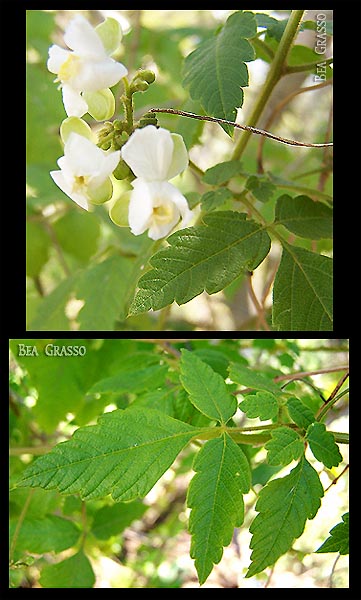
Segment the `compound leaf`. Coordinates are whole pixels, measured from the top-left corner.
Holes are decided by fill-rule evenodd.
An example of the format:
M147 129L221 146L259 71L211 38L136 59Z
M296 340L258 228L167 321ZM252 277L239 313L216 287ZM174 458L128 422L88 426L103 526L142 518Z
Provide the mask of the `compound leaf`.
M41 554L48 552L60 552L76 544L80 535L80 531L73 522L55 515L47 515L40 518L25 518L21 525L17 535L15 548L17 553L27 551L31 553ZM18 524L18 519L11 519L10 524L10 540L12 540Z
M275 563L277 559L290 549L294 541L302 534L307 519L313 519L320 506L320 500L324 493L318 474L312 466L303 457L295 468L285 477L273 480L264 487L261 491L255 508L259 513L251 524L250 531L253 535L250 546L253 551L251 557L252 562L247 573L246 577L251 577L262 571L267 567Z
M243 106L243 87L248 86L248 70L245 62L254 60L255 54L251 45L245 38L253 37L258 29L254 15L250 12L238 11L229 17L226 23L218 35L201 43L193 52L186 57L184 68L184 85L189 86L190 94L193 99L201 102L207 114L227 120L235 121L237 108ZM225 131L231 135L233 128L228 125L222 125Z
M342 459L338 446L335 441L332 433L327 431L325 425L322 423L314 422L308 428L306 438L308 441L312 452L317 460L321 461L326 467L331 468L334 466L338 466Z
M289 415L296 425L304 429L307 429L309 425L315 421L315 418L310 408L304 404L302 401L295 397L292 397L287 400L287 406Z
M210 212L214 210L223 205L226 201L231 199L233 196L232 192L228 188L222 187L215 190L212 190L204 194L201 199L202 207L203 212Z
M304 447L302 439L297 432L287 427L280 427L271 432L272 439L264 445L268 453L268 463L271 465L287 465L294 460L298 460L304 452Z
M280 394L281 390L274 382L261 374L250 369L245 366L238 363L232 363L229 369L229 376L231 380L243 386L258 390L266 391L276 395Z
M194 558L200 584L204 583L212 570L214 564L219 563L222 557L224 547L230 543L234 529L243 523L244 511L243 494L248 492L250 487L250 472L248 460L242 450L226 433L220 437L207 441L196 456L193 467L196 473L191 482L188 493L187 503L191 510L189 528L192 538L190 554Z
M95 576L90 562L81 549L78 553L56 564L45 565L41 573L40 582L43 588L92 588L95 582Z
M161 476L171 465L180 451L199 430L192 426L172 418L159 411L151 409L145 410L131 407L125 410L116 410L101 416L96 425L79 428L70 440L59 444L48 454L39 458L25 470L17 486L41 487L47 489L57 488L60 492L69 494L80 493L82 499L99 498L111 493L115 501L126 501L145 496Z
M110 506L104 506L95 512L93 523L91 529L92 534L96 536L99 539L106 540L113 536L118 535L135 520L141 518L147 509L148 507L139 500L135 500L134 502L120 503L114 504Z
M254 395L249 395L244 401L240 403L239 408L247 414L248 418L258 418L263 421L271 418L277 415L278 409L278 403L276 398L273 394L263 391L262 392L258 392Z
M114 376L103 379L97 382L88 392L89 394L98 393L102 394L107 393L116 393L118 394L131 392L136 393L146 390L155 389L163 385L168 370L168 366L155 365L143 368L139 368L139 362L137 369L135 364L133 370L123 370Z
M210 185L221 185L227 182L232 178L242 172L242 164L237 160L231 160L229 161L221 162L207 169L202 177L202 181ZM219 188L219 192L222 188Z
M278 198L275 210L275 223L284 225L288 230L297 235L304 238L314 239L333 238L333 212L331 208L320 202L315 202L307 196L303 195L293 198L286 194Z
M153 268L143 275L138 282L139 290L130 309L130 314L137 314L151 309L158 310L170 304L175 300L179 304L184 304L205 290L210 294L220 291L242 273L245 269L254 270L270 251L270 237L258 224L251 220L246 220L246 214L230 211L220 211L211 213L204 217L204 226L186 228L171 235L167 240L171 246L158 252L149 261Z
M301 330L320 331L333 329L332 315L333 311L333 291L332 286L333 262L331 258L310 251L299 247L291 246L283 242L283 254L276 276L273 293L273 325L278 330Z
M342 517L343 522L338 524L330 530L330 537L326 539L324 543L316 551L316 553L333 552L338 552L342 555L345 555L349 553L349 513L345 513Z
M193 353L183 349L180 365L181 375L180 379L183 386L188 393L191 401L194 406L204 414L210 418L226 423L236 411L237 407L237 401L235 397L229 394L225 383L221 375L215 372L209 365L204 362Z

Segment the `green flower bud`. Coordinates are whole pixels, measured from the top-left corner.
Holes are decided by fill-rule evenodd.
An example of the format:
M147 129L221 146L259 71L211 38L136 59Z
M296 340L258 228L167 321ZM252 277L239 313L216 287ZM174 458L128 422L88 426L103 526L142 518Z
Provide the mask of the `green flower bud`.
M146 112L140 119L138 127L141 128L146 127L144 126L151 125L158 126L158 120L155 114L150 112Z
M148 83L149 84L153 83L155 80L155 74L153 71L149 70L139 70L136 74L134 78L135 79L139 79L144 81Z
M131 173L131 171L127 164L121 159L120 160L116 168L113 172L114 177L118 180L122 180L128 177Z
M147 90L149 86L149 84L145 81L136 79L136 80L131 83L130 86L130 93L132 94L136 92L143 92Z
M109 150L112 144L111 140L108 140L104 142L99 142L98 146L102 149L105 150Z

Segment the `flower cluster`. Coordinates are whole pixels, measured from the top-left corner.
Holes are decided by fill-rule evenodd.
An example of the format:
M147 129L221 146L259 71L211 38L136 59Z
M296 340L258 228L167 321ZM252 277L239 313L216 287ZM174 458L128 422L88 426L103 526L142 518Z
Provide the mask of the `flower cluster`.
M184 170L188 164L188 155L182 137L147 122L157 123L155 117L141 119L137 125L133 123L131 94L144 91L154 80L154 73L147 71L138 71L129 85L127 78L128 69L110 56L118 49L121 38L121 28L115 19L107 19L95 29L79 14L70 23L64 34L64 41L70 50L54 45L49 48L48 70L57 75L56 82L60 82L65 110L68 116L63 123L60 131L64 146L64 155L58 161L59 170L51 171L50 175L61 190L82 208L88 211L91 204L101 204L110 200L113 195L112 173L119 179L118 173L123 173L131 179L132 191L115 200L110 210L110 216L115 223L122 227L124 212L127 211L127 224L134 235L139 235L148 230L149 237L154 240L164 238L179 223L184 228L193 216L186 199L169 181ZM87 112L98 121L104 121L114 116L115 102L111 87L116 84L122 79L126 92L122 98L127 120L107 123L105 138L100 136L99 146L94 143L94 135L89 127L81 118Z

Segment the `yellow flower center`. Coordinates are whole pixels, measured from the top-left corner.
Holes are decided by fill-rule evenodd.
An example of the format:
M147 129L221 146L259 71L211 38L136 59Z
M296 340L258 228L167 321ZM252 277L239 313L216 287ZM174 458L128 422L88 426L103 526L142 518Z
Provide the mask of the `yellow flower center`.
M165 223L170 221L173 217L174 213L174 207L172 203L165 203L167 204L162 204L158 206L154 206L153 211L153 215L156 221Z
M88 178L84 176L80 175L82 176L74 176L73 184L72 189L73 192L81 193L85 193L88 183Z
M58 75L58 79L63 82L68 81L77 74L79 70L80 64L79 58L73 54L70 54L65 62L60 67Z

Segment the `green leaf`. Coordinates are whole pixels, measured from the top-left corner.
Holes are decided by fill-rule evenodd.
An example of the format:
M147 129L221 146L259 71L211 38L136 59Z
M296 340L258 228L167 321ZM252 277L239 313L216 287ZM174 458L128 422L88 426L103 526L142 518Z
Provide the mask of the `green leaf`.
M226 201L231 199L233 196L230 190L226 188L222 187L221 188L214 190L208 192L203 195L201 199L202 206L202 210L206 212L210 212L218 208L223 205Z
M259 176L253 175L247 179L245 187L253 193L253 194L259 201L264 203L269 201L271 199L277 188L273 183Z
M120 373L108 378L103 379L94 384L94 386L88 390L88 394L96 394L113 393L117 394L128 393L137 393L151 389L155 389L164 385L165 378L169 368L165 366L156 365L144 368L134 368L134 370L121 371Z
M92 265L82 273L76 286L76 298L86 301L77 318L80 324L80 330L113 330L117 319L124 320L127 312L127 293L129 288L135 285L133 264L130 260L120 256L113 256L101 263Z
M129 501L146 495L156 482L171 465L179 453L199 430L153 409L144 410L131 407L125 410L118 410L102 415L96 425L79 428L70 440L59 444L48 454L39 458L25 470L21 480L17 483L18 487L42 487L46 489L56 488L62 493L73 494L78 492L83 499L99 498L111 493L115 501Z
M287 406L289 414L291 418L300 428L307 429L309 425L315 421L315 418L310 408L297 398L292 397L287 400Z
M278 558L290 549L293 543L303 532L306 520L314 518L321 504L320 500L324 493L317 473L304 457L287 476L271 481L261 491L255 508L259 513L251 524L250 531L253 535L250 546L253 551L251 557L252 562L247 573L246 577L251 577L262 571L267 567L274 564Z
M80 535L80 531L73 522L54 515L50 515L42 518L25 518L18 532L15 549L17 553L26 551L31 553L42 554L48 552L60 552L76 544ZM13 537L18 523L18 519L14 519L10 521L10 541Z
M288 427L280 427L271 432L272 439L264 445L268 453L268 463L271 465L287 465L294 460L298 460L304 452L304 447L302 439L297 432Z
M248 395L244 401L240 403L239 407L245 414L246 412L248 418L258 418L263 421L271 418L277 415L278 411L278 403L276 397L272 394L263 390L262 392L258 392L254 395Z
M55 232L57 240L64 251L70 254L76 258L82 263L86 263L93 254L97 251L98 241L100 233L100 226L99 219L93 214L85 211L71 210L53 224L53 228Z
M333 265L332 259L305 249L289 245L283 242L283 252L281 261L275 280L273 294L273 325L278 330L287 330L296 331L300 330L321 331L333 329L332 315L333 311L333 289L332 285Z
M203 361L209 365L215 371L221 375L225 380L228 376L228 370L229 360L225 354L218 350L211 348L204 347L206 348L200 348L193 351L195 355L199 357Z
M245 366L238 363L231 363L229 370L229 376L231 380L243 386L258 390L267 391L278 396L282 391L272 380L261 374L248 368Z
M325 425L322 423L314 422L308 428L306 438L308 441L312 452L317 460L321 461L326 467L331 468L338 465L342 460L342 456L336 443L333 434L327 431Z
M229 181L233 177L237 175L242 172L242 164L237 160L232 160L220 163L206 170L202 178L202 181L210 185L221 185Z
M237 109L243 105L243 87L248 86L248 70L245 62L254 60L255 56L252 46L246 39L255 35L257 30L255 18L252 12L237 11L231 15L218 35L201 43L198 48L186 57L184 67L184 85L189 87L191 97L195 100L199 100L203 106L207 114L227 120L235 121ZM233 128L228 125L221 125L228 134L232 133Z
M65 309L74 286L75 277L71 276L63 281L47 296L42 299L37 309L33 320L30 322L29 331L65 331L70 330L70 325L69 320L65 313Z
M58 563L44 566L41 572L40 581L41 586L45 588L92 588L95 582L95 576L90 562L81 549L78 553Z
M278 198L275 210L275 223L284 225L288 230L297 235L304 238L314 239L333 238L333 212L331 208L320 202L315 202L307 196L303 195L293 198L286 194Z
M333 552L338 552L342 555L345 555L349 553L349 513L345 513L342 517L343 522L338 524L330 530L330 536L316 551L316 553Z
M204 414L210 418L225 423L233 416L237 409L237 401L235 397L229 394L225 383L222 377L192 352L182 349L182 355L180 363L180 367L181 375L180 379L183 386L189 394L190 399L194 406Z
M234 529L243 523L244 511L243 494L248 492L250 487L250 471L248 461L242 450L226 433L220 437L207 441L195 457L193 468L196 473L190 484L187 499L187 503L191 510L189 522L189 529L192 536L190 555L194 559L200 584L204 583L212 570L213 565L220 562L223 552L223 547L228 545L231 541Z
M143 275L138 282L139 290L130 309L130 314L137 314L151 309L158 310L170 304L175 300L179 304L184 304L205 290L210 294L220 291L229 284L246 269L254 270L270 251L270 238L262 228L252 220L246 220L246 214L229 211L219 211L204 216L204 226L187 228L173 234L168 239L169 247L156 253L149 261L153 268Z
M29 221L26 225L26 274L30 277L37 277L43 267L49 259L50 241L49 237L42 225L38 223Z
M134 521L141 518L147 509L149 507L137 500L133 502L115 504L111 506L105 506L96 511L91 529L91 533L101 540L106 540L113 536L118 535Z

